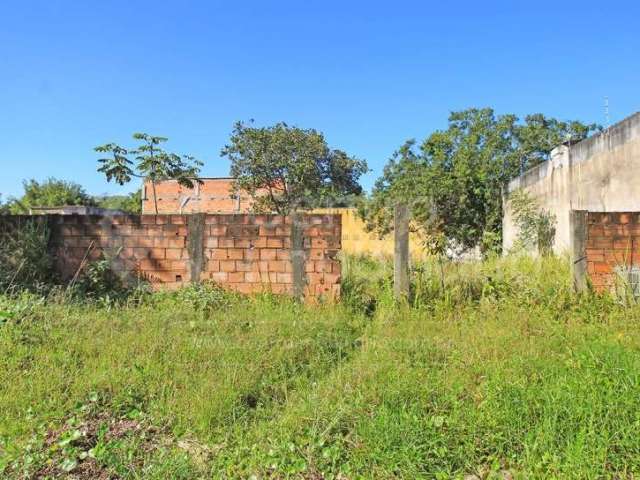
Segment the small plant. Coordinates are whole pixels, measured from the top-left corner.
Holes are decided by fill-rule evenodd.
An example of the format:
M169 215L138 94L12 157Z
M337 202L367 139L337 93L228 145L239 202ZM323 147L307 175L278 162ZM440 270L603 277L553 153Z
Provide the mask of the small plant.
M68 289L72 297L83 300L96 301L105 306L109 306L133 299L141 300L149 291L148 284L140 279L133 281L120 275L113 269L113 265L120 253L120 249L114 253L102 252L103 258L88 263L84 266L78 278L69 285Z
M185 478L180 472L187 471L190 479L198 473L185 449L161 428L153 425L148 415L138 411L134 418L119 412L117 406L108 402L106 396L92 391L88 400L81 402L64 418L52 425L41 425L38 432L32 437L21 451L10 452L5 463L0 462L0 472L9 476L2 478L121 478L130 473L132 460L146 471L169 469L171 473L165 472L168 478ZM162 475L155 474L151 478L166 478Z
M8 322L18 323L32 316L38 309L46 304L45 297L31 293L26 290L12 296L0 295L0 327L4 324Z
M535 248L541 256L549 256L552 252L555 233L556 220L555 215L541 208L536 200L531 197L529 193L522 190L518 190L510 194L510 204L514 215L515 223L519 229L517 241L517 245L522 248L527 249Z
M190 284L174 292L161 293L155 294L155 300L159 301L165 300L187 306L194 311L209 313L213 311L224 309L240 299L240 296L233 293L212 282L203 282Z
M119 294L124 290L124 286L122 282L112 269L109 259L102 259L88 263L79 279L77 286L78 290L84 294L91 296L102 297L115 294Z

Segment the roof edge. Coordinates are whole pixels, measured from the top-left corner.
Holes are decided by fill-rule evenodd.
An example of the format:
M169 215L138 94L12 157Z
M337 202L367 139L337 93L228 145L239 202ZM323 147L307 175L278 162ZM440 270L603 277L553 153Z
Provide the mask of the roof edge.
M568 152L571 164L582 163L597 154L607 150L611 150L624 144L633 138L640 137L640 110L630 115L613 125L599 132L572 145L560 144L550 152L550 159L531 168L509 182L507 188L508 192L534 184L544 178L554 157Z

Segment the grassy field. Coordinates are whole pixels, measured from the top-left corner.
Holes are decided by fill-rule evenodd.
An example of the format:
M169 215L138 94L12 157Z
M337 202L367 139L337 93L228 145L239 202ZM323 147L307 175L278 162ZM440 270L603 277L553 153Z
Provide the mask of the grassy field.
M88 304L27 296L0 299L0 303L0 439L0 474L7 478L75 477L80 478L437 478L585 478L637 478L640 473L640 307L618 305L612 298L573 294L566 260L499 259L476 264L446 265L443 278L437 265L424 264L414 272L412 299L407 306L392 302L389 265L367 259L344 260L344 299L340 305L307 307L273 297L241 298L206 287L193 287L177 293L134 298L119 306L105 301Z

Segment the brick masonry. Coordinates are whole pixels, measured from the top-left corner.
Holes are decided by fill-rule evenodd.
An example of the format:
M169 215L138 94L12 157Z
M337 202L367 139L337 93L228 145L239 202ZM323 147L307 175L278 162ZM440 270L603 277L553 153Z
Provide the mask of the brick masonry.
M295 217L271 215L233 214L197 214L193 215L129 215L107 216L51 215L46 217L52 230L51 249L62 277L67 280L73 277L85 261L107 258L111 261L112 268L124 278L145 278L155 288L177 288L191 281L208 280L242 293L271 292L303 295L307 298L338 297L340 292L341 266L336 256L341 247L341 215L300 215ZM303 283L294 286L294 278Z
M587 212L586 217L586 239L584 255L586 259L587 273L595 290L601 292L609 290L615 286L616 280L616 267L623 267L640 266L640 212L623 212L607 213Z
M201 178L199 182L194 182L194 188L189 188L181 185L175 180L167 180L156 182L155 187L148 180L143 184L142 201L142 214L152 214L156 213L163 214L206 213L248 213L253 205L253 201L247 192L234 193L233 188L233 178ZM267 190L259 189L258 194L266 194ZM154 191L157 201L154 203Z

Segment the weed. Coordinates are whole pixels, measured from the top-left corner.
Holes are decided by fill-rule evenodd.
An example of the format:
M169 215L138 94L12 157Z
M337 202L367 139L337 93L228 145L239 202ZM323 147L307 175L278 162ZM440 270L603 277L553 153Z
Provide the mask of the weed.
M408 306L393 302L389 263L356 258L344 259L343 304L310 306L273 296L242 297L205 284L108 306L29 296L0 298L0 311L9 312L0 329L0 473L10 478L34 476L38 471L60 476L88 472L98 478L104 473L123 478L460 478L472 474L480 478L636 478L640 473L639 421L640 401L640 305L623 305L609 296L574 295L567 259L516 256L473 263L418 264L412 267L412 296Z

